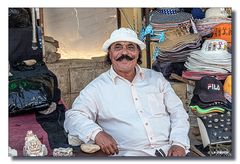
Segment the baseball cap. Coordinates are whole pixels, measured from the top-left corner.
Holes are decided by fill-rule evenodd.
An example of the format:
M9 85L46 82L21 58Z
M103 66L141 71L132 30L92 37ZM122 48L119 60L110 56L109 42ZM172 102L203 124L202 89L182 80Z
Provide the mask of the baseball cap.
M198 81L196 81L195 87L193 93L194 94L198 96L201 101L206 103L215 102L222 102L226 103L226 98L224 97L223 86L221 82L214 77L210 76L204 76Z
M198 95L193 95L192 100L191 98L190 106L196 106L196 105L200 107L201 108L207 108L215 106L221 107L225 108L223 107L226 106L226 103L221 101L209 102L205 102L201 101Z

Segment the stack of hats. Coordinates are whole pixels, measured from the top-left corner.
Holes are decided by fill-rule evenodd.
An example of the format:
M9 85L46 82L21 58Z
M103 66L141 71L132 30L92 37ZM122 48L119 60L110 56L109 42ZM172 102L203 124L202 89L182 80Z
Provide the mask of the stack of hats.
M197 27L198 33L202 36L207 36L212 34L213 27L221 23L231 23L231 18L228 18L228 15L224 8L210 8L206 10L205 14L205 18L203 19L195 19L196 29Z
M153 34L157 36L164 35L164 40L160 40L160 41L155 43L154 46L153 59L156 61L153 63L153 67L156 71L167 70L171 70L173 69L164 68L169 66L173 68L173 64L177 64L179 69L180 64L184 69L184 63L187 59L188 53L194 50L200 49L201 44L202 40L201 36L194 31L195 27L191 13L184 12L177 8L161 8L155 10L151 12L150 17L150 24L153 28ZM156 68L163 68L160 70ZM177 72L181 72L181 70Z
M196 71L200 72L205 71L220 73L227 73L231 72L231 55L227 50L227 43L225 40L217 39L212 39L208 40L205 40L205 41L202 46L201 50L197 51L191 51L190 55L184 65L188 70L192 71Z
M163 32L164 34L164 41L160 42L157 46L160 50L163 57L169 56L168 53L174 55L178 54L180 59L182 54L185 53L180 50L185 50L189 51L189 49L194 49L200 46L201 37L197 34L192 34L191 32L191 28L194 23L191 21L192 17L191 13L183 12L177 8L159 8L161 9L154 10L150 15L150 24L152 25L154 33L158 36L158 33Z
M168 29L182 27L186 27L189 31L192 24L193 22L191 21L192 17L193 16L189 13L181 11L179 8L157 8L150 13L149 22L150 22L146 27L141 29L140 34L140 40L144 41L145 36L150 33L150 37L152 41L155 41L160 42L164 41L164 34Z
M231 23L221 23L213 27L213 37L212 35L211 39L220 39L224 40L228 43L228 47L231 47L232 43L232 28Z
M157 58L159 62L163 62L170 61L175 63L178 62L185 62L188 56L189 56L188 53L192 51L200 48L202 39L201 40L201 36L198 34L191 34L186 27L180 27L176 28L168 29L169 30L165 31L165 41L163 42L157 43L155 48L157 48L160 50L158 54L157 53Z
M224 113L224 112L229 109L226 106L226 99L224 96L223 86L221 82L214 77L210 76L204 76L198 81L196 81L195 86L193 93L193 96L191 100L190 107L192 111L199 115L207 114L217 112Z
M184 25L187 27L190 27L191 25L191 21L190 21L192 17L191 13L183 12L178 8L158 8L150 13L150 24L153 26L154 32L158 33L157 32L166 30L170 28L175 28Z

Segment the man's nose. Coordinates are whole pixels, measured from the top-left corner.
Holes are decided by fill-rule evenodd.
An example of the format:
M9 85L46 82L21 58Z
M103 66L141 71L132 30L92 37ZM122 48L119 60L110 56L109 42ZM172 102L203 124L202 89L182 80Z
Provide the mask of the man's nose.
M127 46L123 46L122 53L123 54L128 54L128 50Z

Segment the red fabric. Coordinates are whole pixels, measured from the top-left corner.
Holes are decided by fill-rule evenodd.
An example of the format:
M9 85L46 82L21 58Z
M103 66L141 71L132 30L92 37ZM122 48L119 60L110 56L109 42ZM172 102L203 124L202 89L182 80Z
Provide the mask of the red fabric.
M219 73L215 72L203 71L183 71L182 73L182 77L187 79L194 80L199 80L204 76L212 76L216 77L217 80L225 80L228 75L230 75L230 73Z
M40 141L47 147L48 151L48 155L52 155L52 150L51 150L48 142L48 138L47 134L38 123L36 120L35 115L34 113L30 113L26 114L17 116L9 117L9 145L12 149L16 149L18 153L18 156L23 156L23 147L25 143L25 137L28 130L32 130L34 134L36 134Z

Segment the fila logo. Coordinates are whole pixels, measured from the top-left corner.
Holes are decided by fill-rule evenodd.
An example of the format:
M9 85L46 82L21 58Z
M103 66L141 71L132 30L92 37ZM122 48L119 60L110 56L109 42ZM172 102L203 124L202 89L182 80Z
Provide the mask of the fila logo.
M219 91L220 90L220 86L217 84L208 84L208 91L209 89L214 90L218 90Z

